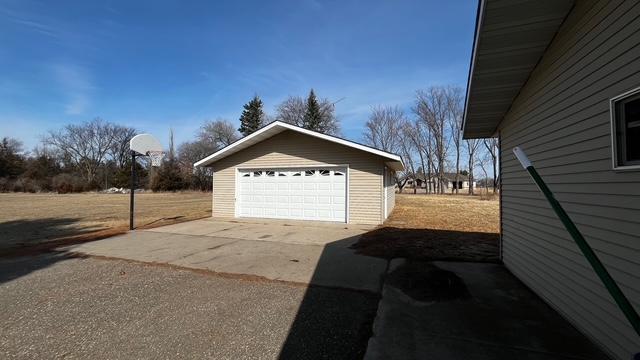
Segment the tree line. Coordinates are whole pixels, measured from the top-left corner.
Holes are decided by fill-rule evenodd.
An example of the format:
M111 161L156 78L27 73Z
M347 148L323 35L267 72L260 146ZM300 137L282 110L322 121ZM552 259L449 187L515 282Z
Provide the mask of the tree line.
M56 130L50 131L43 136L40 144L30 151L26 151L19 139L5 137L0 140L0 192L31 192L52 191L62 193L92 191L110 188L128 188L130 184L131 157L129 151L129 140L140 132L136 129L96 118L79 124L70 124ZM168 150L160 168L151 168L147 157L138 157L135 163L138 187L159 191L193 190L210 191L212 186L211 170L207 168L193 168L193 163L245 136L274 120L278 120L336 136L340 130L333 103L326 99L319 99L312 89L306 98L291 95L277 107L275 117L270 117L264 112L262 100L256 95L245 105L240 120L240 128L236 129L230 121L223 119L204 122L195 135L195 139L175 146L172 129Z
M455 174L464 174L467 170L470 178L474 179L474 169L481 168L486 179L493 165L493 188L497 186L496 171L497 145L496 139L474 140L462 140L460 127L462 119L462 90L455 87L434 87L417 92L414 105L411 110L412 118L397 106L373 106L363 134L365 142L379 149L402 155L407 170L396 175L397 186L402 189L408 180L419 175L428 180L428 192L443 192L442 180L446 171L455 169ZM31 151L25 151L20 140L6 137L0 141L0 191L22 191L26 192L55 191L62 193L100 190L112 187L129 188L131 157L129 151L129 140L138 133L137 129L96 118L79 124L70 124L45 134L40 144ZM244 105L238 130L229 120L219 119L203 122L193 139L175 146L171 129L168 150L160 168L151 168L147 157L138 157L135 164L137 171L138 187L159 191L173 191L186 189L210 191L212 186L212 174L210 168L193 168L193 163L276 120L330 135L341 135L340 123L335 111L335 102L325 98L318 98L312 88L306 97L290 96L277 106L273 117L266 114L262 100L257 94ZM467 164L462 164L463 157L467 159Z
M396 173L395 178L398 187L401 191L408 180L419 177L426 180L426 193L445 193L445 172L453 172L457 183L468 176L470 194L474 194L474 182L477 178L475 172L480 169L484 175L482 179L486 187L492 187L495 193L498 186L497 169L498 143L496 138L462 140L462 125L464 109L464 96L461 88L452 86L434 86L424 90L417 90L410 117L398 106L379 106L373 107L363 135L366 142L370 145L385 151L401 155L405 164L405 171ZM456 186L455 193L460 190ZM461 161L466 158L466 164Z

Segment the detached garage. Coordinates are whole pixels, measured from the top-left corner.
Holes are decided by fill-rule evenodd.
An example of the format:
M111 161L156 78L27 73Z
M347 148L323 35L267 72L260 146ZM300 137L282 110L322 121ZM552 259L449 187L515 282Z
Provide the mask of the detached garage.
M194 166L211 167L213 171L213 217L246 217L326 221L360 224L380 224L387 218L395 204L395 191L394 172L404 169L400 156L346 140L276 121L197 162Z

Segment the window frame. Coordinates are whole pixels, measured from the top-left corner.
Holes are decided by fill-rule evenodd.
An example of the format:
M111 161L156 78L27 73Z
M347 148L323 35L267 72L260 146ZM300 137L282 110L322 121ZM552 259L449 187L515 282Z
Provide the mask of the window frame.
M624 159L620 159L618 155L618 147L627 145L625 143L619 144L617 135L620 121L625 122L623 111L620 115L618 110L623 104L636 100L640 100L640 87L634 89L614 97L610 99L610 114L612 150L612 164L613 170L625 171L634 170L640 170L640 160L627 161ZM622 129L624 138L624 129Z

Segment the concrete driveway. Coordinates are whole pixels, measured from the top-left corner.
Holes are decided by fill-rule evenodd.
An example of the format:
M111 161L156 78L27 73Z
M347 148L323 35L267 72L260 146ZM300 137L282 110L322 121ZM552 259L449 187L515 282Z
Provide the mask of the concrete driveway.
M379 292L383 275L387 266L387 261L377 258L358 255L349 247L362 234L372 229L368 227L331 223L259 220L223 220L210 218L151 229L134 231L123 235L99 241L66 247L62 250L89 255L171 265L239 276L246 276L297 283Z

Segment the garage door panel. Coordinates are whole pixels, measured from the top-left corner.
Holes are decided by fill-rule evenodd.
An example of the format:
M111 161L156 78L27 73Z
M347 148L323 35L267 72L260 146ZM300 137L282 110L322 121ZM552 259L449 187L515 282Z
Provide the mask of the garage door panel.
M318 168L305 170L287 169L275 170L263 169L239 172L239 181L238 212L239 216L284 218L310 220L339 221L344 222L346 218L346 169L335 169Z
M319 195L317 198L317 203L320 205L330 205L331 203L331 197L329 196L323 196Z

